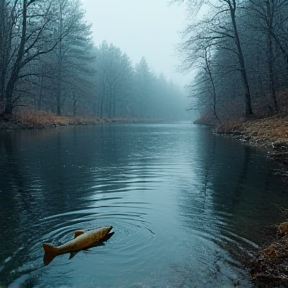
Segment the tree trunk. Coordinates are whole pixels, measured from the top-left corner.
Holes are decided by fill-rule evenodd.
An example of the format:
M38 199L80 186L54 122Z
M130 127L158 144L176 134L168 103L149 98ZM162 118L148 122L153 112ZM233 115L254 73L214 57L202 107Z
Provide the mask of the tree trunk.
M4 101L4 87L5 83L4 62L5 61L4 58L4 48L5 22L6 20L4 8L5 6L5 0L1 0L3 1L0 1L0 102Z
M269 88L273 101L274 105L274 109L277 113L279 111L278 102L277 102L275 85L274 72L273 66L274 58L273 48L272 41L272 36L271 32L273 28L273 18L271 9L269 1L266 1L267 13L268 36L268 60L269 80Z
M13 109L13 91L18 78L19 73L21 68L21 62L24 54L24 50L26 38L27 17L27 0L23 0L23 13L21 41L20 42L17 58L12 69L11 75L9 80L7 86L5 93L5 98L6 102L5 109L5 114L8 115L12 115Z
M57 91L58 89L56 96L56 114L59 116L61 116L61 84L58 83L58 87ZM60 82L59 78L58 81L59 82Z
M288 77L288 51L282 44L280 40L276 34L275 34L273 30L270 30L269 32L274 39L274 40L276 44L280 49L282 53L286 60L286 68L287 72L286 77Z
M245 99L245 112L244 112L246 117L254 113L252 111L251 100L251 96L250 91L247 74L246 71L244 58L240 40L238 31L235 17L236 5L236 0L231 0L226 0L229 2L227 2L229 6L232 23L235 37L235 43L237 48L239 64L240 64L240 70L243 83L244 87ZM233 6L231 2L231 1L233 2Z
M273 54L273 50L272 41L270 33L269 32L268 39L268 60L269 78L269 88L273 101L274 105L274 109L277 113L279 110L279 108L276 96L275 81L274 77L273 60L274 56Z
M42 102L43 88L43 82L44 78L45 77L41 76L40 89L39 93L38 104L37 106L38 110L41 110L42 106Z
M101 97L100 108L100 117L103 118L104 103L104 96L106 92L105 86L104 85L104 89L101 89L102 95L99 97Z
M216 107L217 96L216 91L214 80L212 74L210 67L210 66L207 53L207 49L205 49L205 60L207 71L208 74L212 85L213 91L213 109L214 115L219 122L221 126L222 124L217 114Z
M1 72L0 77L0 102L3 102L4 101L5 81L5 75L6 77L5 73L4 68Z
M62 64L63 66L62 59L63 55L62 54L62 41L61 36L63 32L63 9L61 1L59 4L60 12L59 32L60 41L59 42L59 50L58 69L57 87L56 98L56 112L58 116L61 116L61 106L62 78Z

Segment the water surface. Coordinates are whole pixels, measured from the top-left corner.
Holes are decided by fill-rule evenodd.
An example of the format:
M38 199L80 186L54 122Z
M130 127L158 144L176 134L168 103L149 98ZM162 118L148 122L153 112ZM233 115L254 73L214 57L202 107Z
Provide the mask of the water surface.
M288 207L288 199L284 183L273 173L277 165L267 160L265 154L232 140L215 135L207 128L186 123L167 124L110 124L81 127L67 127L41 131L1 132L0 137L0 237L1 241L0 256L0 285L26 283L26 287L215 287L254 287L245 264L245 255L256 250L258 232L263 226L273 224L280 219L278 206ZM69 254L57 256L49 266L44 266L42 243L47 242L59 245L73 238L73 230L95 228L112 224L115 235L104 244L79 253L69 261Z

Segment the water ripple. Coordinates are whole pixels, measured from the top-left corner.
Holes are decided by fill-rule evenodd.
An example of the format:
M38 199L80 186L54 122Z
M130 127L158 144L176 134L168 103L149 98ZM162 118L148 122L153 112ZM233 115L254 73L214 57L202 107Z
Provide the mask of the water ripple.
M10 134L4 139L8 148L0 162L1 175L5 181L0 181L0 216L2 248L0 252L0 286L15 281L28 283L28 278L33 280L33 287L88 287L111 288L136 287L169 287L249 287L253 287L243 265L243 255L257 247L252 233L277 217L271 203L287 204L285 190L269 170L260 155L212 134L205 129L186 124L173 124L101 125L93 127L75 127L70 130L44 131L35 134L21 133L15 138ZM60 245L73 239L75 230L96 228L112 224L115 234L104 244L79 253L70 261L68 255L57 256L49 266L43 266L43 254L42 243L49 242L55 245Z

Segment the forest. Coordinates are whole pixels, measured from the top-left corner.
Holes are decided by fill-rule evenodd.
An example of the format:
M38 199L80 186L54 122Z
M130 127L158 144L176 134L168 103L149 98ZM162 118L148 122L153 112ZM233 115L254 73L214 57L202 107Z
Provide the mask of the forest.
M288 0L267 0L263 1L253 0L225 0L221 1L207 0L196 0L194 1L180 1L186 3L189 13L187 25L183 34L183 41L179 48L183 62L183 70L191 70L196 69L196 76L190 87L191 109L197 109L202 114L197 123L216 125L222 124L241 119L250 119L254 117L265 117L279 113L287 115L288 108Z
M185 113L187 98L181 89L171 81L166 79L164 75L156 75L149 66L144 57L137 63L133 64L128 55L117 47L104 41L101 45L97 46L93 44L91 33L91 26L85 20L85 12L81 6L81 0L64 0L60 1L48 0L0 0L0 114L7 119L20 110L31 111L46 111L55 115L88 116L106 118L170 119L182 118Z

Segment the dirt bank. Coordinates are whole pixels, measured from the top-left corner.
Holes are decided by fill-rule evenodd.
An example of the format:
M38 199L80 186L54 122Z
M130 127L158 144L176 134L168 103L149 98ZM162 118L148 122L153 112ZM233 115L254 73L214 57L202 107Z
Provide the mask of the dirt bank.
M13 116L8 117L0 114L0 130L18 130L41 129L50 128L54 127L72 125L78 125L97 124L109 121L107 119L103 119L95 117L65 116L58 116L52 113L44 111L29 110L27 109L25 110L18 111L13 114Z
M288 222L284 222L279 224L277 228L274 228L273 239L270 234L267 239L271 238L263 247L259 252L254 255L250 262L251 271L251 275L256 282L261 287L288 287ZM272 231L272 226L270 230Z
M239 140L252 146L258 147L267 151L268 157L281 163L288 168L288 116L275 115L276 116L259 119L252 119L247 121L243 121L238 123L233 123L228 125L224 125L215 129L216 132L223 134L230 135ZM288 175L288 169L284 169L283 173Z
M214 130L218 133L231 136L246 144L263 149L267 152L268 157L282 164L282 169L276 172L283 176L284 181L288 181L288 116L275 115L276 116L259 119L252 119L219 127ZM252 258L249 264L251 271L251 275L258 287L288 287L288 222L282 222L279 226L267 227L263 227L263 231L258 231L261 236L260 245L263 248L257 253ZM288 220L288 210L283 209L282 214Z

